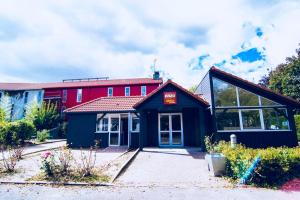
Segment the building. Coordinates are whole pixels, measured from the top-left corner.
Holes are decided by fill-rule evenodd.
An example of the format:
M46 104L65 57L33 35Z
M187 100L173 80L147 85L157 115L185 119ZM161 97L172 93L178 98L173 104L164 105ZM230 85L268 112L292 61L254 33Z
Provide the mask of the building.
M7 120L13 121L21 119L25 116L26 108L32 105L36 103L39 107L42 104L44 91L36 84L24 83L0 83L0 107L4 109L8 114L7 118L9 119Z
M143 78L121 79L113 79L109 80L108 78L102 79L75 79L65 80L61 82L47 83L0 83L0 100L6 99L10 102L11 106L7 107L11 120L18 120L23 118L25 113L26 107L36 101L40 106L43 101L48 102L56 103L59 112L63 113L63 110L68 108L73 107L100 97L129 96L145 96L150 93L162 84L162 79L159 78L159 74L156 72L152 78Z
M67 139L68 144L72 147L88 147L94 144L95 140L99 140L102 147L123 145L142 148L146 146L173 147L193 146L204 147L204 136L214 134L216 139L229 140L231 134L236 134L239 142L251 147L284 146L297 146L296 130L293 115L295 109L300 109L300 102L279 94L233 75L212 67L197 87L197 93L192 93L170 80L163 84L146 96L127 96L102 97L65 110L69 120Z

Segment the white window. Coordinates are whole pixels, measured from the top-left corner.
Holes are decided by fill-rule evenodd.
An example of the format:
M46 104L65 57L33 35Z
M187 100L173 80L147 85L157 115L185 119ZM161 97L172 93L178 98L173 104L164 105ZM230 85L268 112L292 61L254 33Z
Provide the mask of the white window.
M130 87L125 87L125 96L130 96Z
M81 102L82 100L82 89L77 89L77 102Z
M64 89L63 92L63 96L62 101L64 104L67 100L67 89Z
M146 96L147 92L146 90L146 86L141 86L141 96Z
M99 132L108 132L108 122L109 122L108 118L102 118L102 119L98 121L96 131Z
M140 130L140 121L138 117L133 117L132 120L132 124L131 131L134 132L139 132Z
M113 88L111 87L109 87L107 93L108 98L109 97L113 96Z

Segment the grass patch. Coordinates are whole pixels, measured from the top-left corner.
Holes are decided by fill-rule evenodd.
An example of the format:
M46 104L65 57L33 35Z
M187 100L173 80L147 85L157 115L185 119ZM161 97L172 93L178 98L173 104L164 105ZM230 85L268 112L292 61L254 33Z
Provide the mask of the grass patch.
M109 182L110 178L109 176L103 174L99 171L95 171L89 176L83 177L77 172L73 171L68 174L69 175L64 175L56 173L52 176L48 176L44 173L39 173L39 174L28 179L26 180L29 181L42 181L57 182L61 183L66 182L79 182L92 183L105 182Z

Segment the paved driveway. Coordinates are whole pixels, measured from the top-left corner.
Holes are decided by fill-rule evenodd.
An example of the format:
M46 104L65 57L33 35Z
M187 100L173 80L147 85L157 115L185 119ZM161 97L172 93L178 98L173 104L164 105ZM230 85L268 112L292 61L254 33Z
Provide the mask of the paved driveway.
M229 186L228 182L221 178L210 177L208 174L206 161L204 159L205 154L198 149L193 148L187 149L176 149L154 148L145 148L144 151L140 152L132 163L122 176L116 182L123 185L137 185L143 186L149 185L172 186L183 186L218 187Z

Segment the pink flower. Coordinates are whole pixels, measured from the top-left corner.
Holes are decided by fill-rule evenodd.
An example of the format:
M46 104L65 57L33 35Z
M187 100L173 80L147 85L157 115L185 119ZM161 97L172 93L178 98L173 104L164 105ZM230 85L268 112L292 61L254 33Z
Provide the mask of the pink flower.
M46 159L53 154L50 153L52 152L47 151L45 153L44 151L41 155L42 158Z

